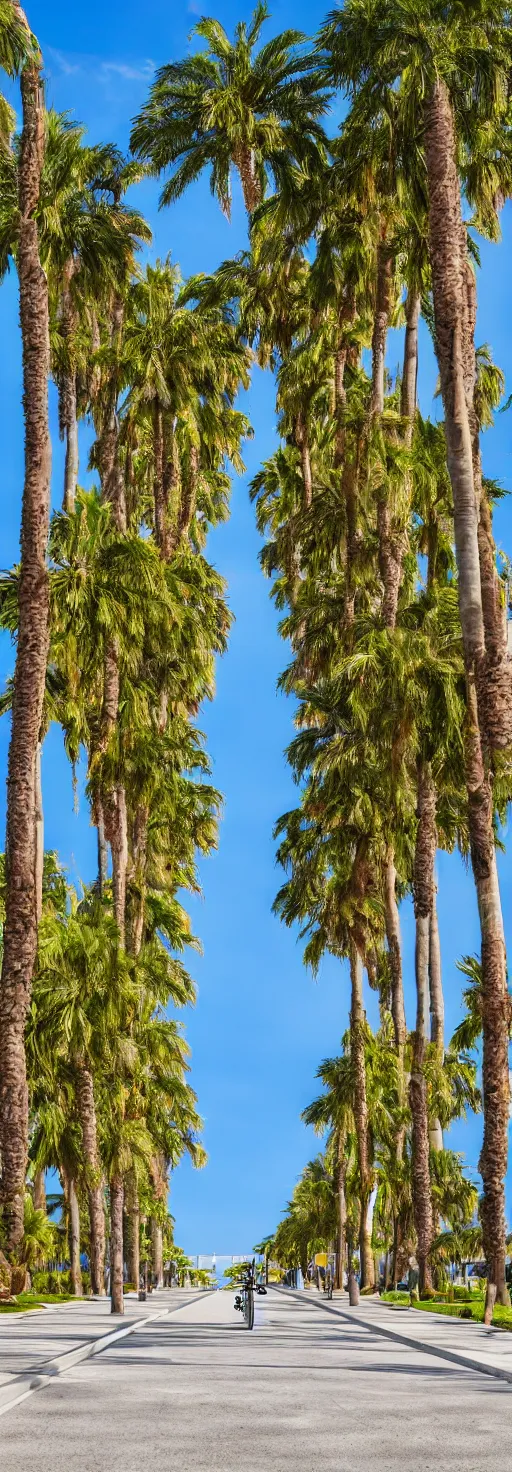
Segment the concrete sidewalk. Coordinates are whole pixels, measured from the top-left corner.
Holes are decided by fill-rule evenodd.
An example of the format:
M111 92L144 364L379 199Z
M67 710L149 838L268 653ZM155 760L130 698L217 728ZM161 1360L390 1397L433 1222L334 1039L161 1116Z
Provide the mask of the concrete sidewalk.
M154 1291L143 1304L135 1295L125 1297L125 1316L111 1314L109 1298L70 1302L25 1314L0 1314L0 1410L19 1395L24 1394L36 1377L61 1373L78 1359L85 1358L103 1344L106 1337L113 1334L126 1336L142 1323L174 1312L199 1297L197 1290L175 1289Z
M512 1383L512 1333L496 1327L487 1327L470 1321L405 1307L394 1308L377 1298L362 1298L357 1308L350 1308L347 1294L339 1295L331 1302L324 1302L322 1293L306 1290L292 1296L321 1307L328 1313L368 1329L394 1341L425 1353L436 1355L451 1362ZM285 1294L292 1290L282 1289Z

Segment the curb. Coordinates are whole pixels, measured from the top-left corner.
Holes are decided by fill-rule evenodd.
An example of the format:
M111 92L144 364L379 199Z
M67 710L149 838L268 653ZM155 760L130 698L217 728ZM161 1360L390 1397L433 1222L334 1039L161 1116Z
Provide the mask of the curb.
M300 1302L306 1302L313 1307L319 1307L327 1312L365 1329L420 1352L440 1358L462 1367L512 1384L512 1372L496 1366L487 1365L461 1353L430 1345L421 1340L406 1336L392 1329L375 1324L370 1324L354 1315L342 1311L320 1301L314 1301L291 1289L282 1290L282 1292L294 1297Z
M116 1329L45 1362L32 1370L28 1370L14 1377L11 1383L0 1388L0 1417L24 1401L33 1394L48 1387L54 1379L58 1378L76 1365L95 1355L100 1353L146 1325L178 1312L189 1306L189 1302L166 1308L142 1318L135 1319L121 1328ZM19 1392L7 1400L2 1400L2 1392L11 1392L15 1387ZM204 1296L210 1296L207 1290Z

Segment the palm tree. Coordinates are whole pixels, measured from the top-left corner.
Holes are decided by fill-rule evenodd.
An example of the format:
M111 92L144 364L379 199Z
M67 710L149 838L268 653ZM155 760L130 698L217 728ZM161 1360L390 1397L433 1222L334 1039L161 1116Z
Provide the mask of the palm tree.
M347 1171L350 1155L350 1135L353 1130L353 1082L349 1056L346 1052L341 1058L324 1060L319 1067L316 1075L322 1082L325 1091L302 1112L303 1123L312 1126L319 1135L329 1129L331 1133L328 1144L328 1150L333 1155L337 1206L336 1286L342 1290L344 1283L344 1271L346 1264L347 1186Z
M484 982L484 1140L481 1163L484 1186L483 1217L486 1254L490 1267L487 1319L491 1315L493 1298L507 1299L504 1271L505 1253L504 1178L506 1172L509 1093L505 946L493 832L493 805L488 769L489 754L510 744L512 737L512 696L510 666L503 642L497 652L486 647L478 534L470 380L474 372L471 320L474 294L468 277L466 232L462 222L459 153L466 145L470 153L477 123L499 125L507 114L510 41L507 10L500 0L489 0L485 7L472 0L463 8L427 0L419 7L403 3L391 10L384 0L350 0L341 13L331 14L321 36L329 51L332 74L342 82L356 87L365 101L369 118L388 88L397 88L409 115L408 159L424 168L428 197L429 239L433 289L435 340L441 379L449 471L452 484L460 611L469 703L467 752L468 794L472 858L480 912ZM468 89L468 59L472 81Z
M27 1045L29 1075L32 1081L31 1100L31 1112L35 1119L31 1136L31 1157L37 1170L45 1170L51 1167L57 1168L61 1177L69 1246L71 1292L76 1296L82 1296L80 1204L79 1183L82 1170L82 1142L80 1129L73 1105L73 1088L68 1068L53 1055L43 1060L41 1047L34 1044L34 1033L30 1029ZM34 1191L34 1207L37 1204Z
M93 1293L104 1294L105 1227L104 1174L100 1152L96 1074L104 1065L105 1054L120 1019L122 1005L130 993L129 975L118 954L118 936L115 921L98 911L95 915L71 914L65 923L49 924L42 932L36 992L38 1027L46 1049L63 1056L71 1069L77 1116L80 1124L85 1180L89 1209L91 1249L91 1278Z
M3 6L0 28L0 61L9 72L20 70L23 117L18 178L19 226L18 269L23 357L25 436L25 478L22 513L19 618L9 761L6 849L8 879L0 999L0 1153L2 1161L1 1203L8 1248L15 1248L23 1233L24 1188L28 1149L28 1108L23 1034L33 976L37 944L36 863L36 762L44 694L49 634L49 595L46 559L50 502L51 453L48 421L49 327L48 284L40 259L36 214L44 157L44 113L41 54L19 5Z
M460 182L457 164L457 128L466 141L470 120L505 117L510 46L502 0L492 0L483 12L478 0L466 5L463 26L457 4L441 8L437 0L426 0L418 12L405 4L392 14L383 0L376 6L368 0L355 0L328 19L320 37L328 48L335 79L358 87L368 109L373 106L371 82L378 75L379 85L372 90L377 108L398 79L404 107L414 104L404 145L412 158L421 128L424 133L426 182L428 187L430 247L435 319L435 339L441 377L450 474L452 479L462 628L468 672L477 672L486 651L481 592L471 437L464 373L468 317L465 232L462 225ZM479 689L481 727L493 746L508 746L512 733L504 705L494 729L490 706L494 694L484 684ZM467 59L471 56L473 86L467 92ZM503 697L510 684L508 668L502 669ZM425 38L438 20L435 47Z
M250 430L247 421L233 409L234 396L240 386L248 387L249 357L221 306L206 305L202 297L192 306L193 282L183 285L178 269L169 260L147 268L143 279L134 282L128 298L123 348L125 375L130 385L123 409L126 444L148 446L153 505L152 518L155 539L164 559L169 560L184 536L190 536L197 513L204 510L200 484L207 468L208 439L216 438L213 469L229 453L236 468L241 469L237 439Z
M240 178L246 209L249 217L263 198L269 172L276 179L296 159L317 157L323 146L324 136L319 120L327 110L328 100L316 62L304 52L304 36L297 30L287 30L253 53L269 11L264 3L258 3L248 28L243 21L236 26L234 45L217 19L202 18L192 33L207 41L207 49L159 69L147 103L132 126L131 149L159 175L172 167L173 171L162 192L161 204L170 204L208 167L212 191L229 217L231 202L230 171L235 166Z

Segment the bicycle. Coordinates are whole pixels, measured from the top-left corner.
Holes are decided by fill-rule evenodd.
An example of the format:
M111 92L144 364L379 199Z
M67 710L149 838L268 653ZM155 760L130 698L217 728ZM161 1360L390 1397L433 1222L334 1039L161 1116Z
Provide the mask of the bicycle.
M247 1326L248 1330L252 1330L254 1325L254 1294L256 1288L254 1270L255 1262L253 1258L252 1263L248 1265L243 1276L240 1281L240 1293L236 1294L234 1308L242 1312Z
M329 1269L326 1274L324 1293L328 1300L332 1300L333 1294L333 1278Z

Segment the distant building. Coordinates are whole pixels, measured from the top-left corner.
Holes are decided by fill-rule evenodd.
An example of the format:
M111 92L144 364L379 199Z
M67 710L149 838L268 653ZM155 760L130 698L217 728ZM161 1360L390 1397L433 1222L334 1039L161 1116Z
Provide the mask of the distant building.
M204 1270L216 1275L218 1282L223 1280L224 1269L246 1261L251 1260L254 1255L251 1251L247 1253L235 1255L215 1254L200 1254L193 1257L192 1261L196 1269L200 1270Z

